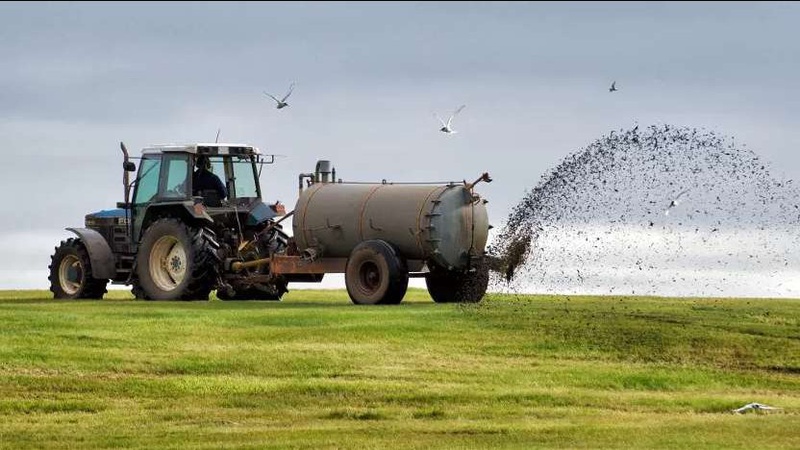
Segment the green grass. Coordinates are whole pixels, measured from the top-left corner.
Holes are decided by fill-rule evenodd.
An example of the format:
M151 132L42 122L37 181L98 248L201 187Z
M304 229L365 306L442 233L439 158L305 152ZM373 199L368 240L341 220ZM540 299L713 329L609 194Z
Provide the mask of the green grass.
M480 305L442 305L433 303L424 290L411 290L401 306L355 306L344 291L295 291L279 302L135 302L126 291L113 291L102 301L55 301L47 291L0 291L0 449L41 448L381 448L800 448L800 301L792 300L489 295ZM732 414L729 410L754 401L784 408L772 413Z

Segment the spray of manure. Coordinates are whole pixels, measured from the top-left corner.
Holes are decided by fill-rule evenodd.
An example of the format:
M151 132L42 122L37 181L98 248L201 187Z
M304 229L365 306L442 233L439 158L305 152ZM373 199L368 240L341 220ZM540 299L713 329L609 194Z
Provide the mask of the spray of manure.
M613 131L566 158L513 208L503 228L489 246L493 269L491 288L518 292L702 296L725 295L748 296L800 296L800 196L792 181L773 178L769 169L753 152L735 144L735 140L711 131L668 125L654 125L645 128Z

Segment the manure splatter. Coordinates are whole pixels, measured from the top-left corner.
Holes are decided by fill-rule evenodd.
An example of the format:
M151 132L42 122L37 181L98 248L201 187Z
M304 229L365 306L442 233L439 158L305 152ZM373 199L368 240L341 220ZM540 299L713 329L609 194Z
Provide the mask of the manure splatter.
M736 143L734 138L702 129L669 125L654 125L644 128L613 131L571 155L547 175L514 206L503 227L489 246L489 253L495 257L491 288L516 292L704 296L800 297L800 192L791 180L778 180L755 153Z

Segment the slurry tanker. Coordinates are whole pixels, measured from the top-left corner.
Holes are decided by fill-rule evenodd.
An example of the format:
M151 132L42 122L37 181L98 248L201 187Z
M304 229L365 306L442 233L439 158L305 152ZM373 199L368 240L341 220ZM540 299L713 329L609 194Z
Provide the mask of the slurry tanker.
M76 236L62 241L51 257L49 280L55 299L100 299L105 294L108 283L130 285L135 298L147 300L207 300L213 290L220 300L280 300L292 282L320 282L327 273L343 273L348 294L355 304L396 304L403 300L410 277L422 277L434 302L479 302L487 290L489 274L486 246L490 227L485 202L475 189L478 183L492 181L486 172L473 182L415 183L382 181L374 183L341 181L329 161L318 160L314 172L298 174L299 197L293 210L287 213L284 205L263 203L259 175L264 164L274 163L274 156L262 154L256 147L241 144L201 143L145 147L137 167L122 143L124 199L116 208L86 215L84 228L66 228ZM228 194L222 198L212 190L197 190L191 173L200 157L206 158L209 169L223 181ZM284 220L291 218L292 237L284 231Z

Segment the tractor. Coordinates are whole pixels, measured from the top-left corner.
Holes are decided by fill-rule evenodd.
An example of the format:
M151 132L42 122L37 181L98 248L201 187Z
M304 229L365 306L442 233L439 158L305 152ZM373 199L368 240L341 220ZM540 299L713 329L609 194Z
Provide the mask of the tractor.
M54 298L102 298L108 282L130 285L136 299L159 300L186 300L207 299L212 290L218 289L218 298L241 298L277 300L285 293L291 277L276 279L258 268L233 273L225 268L234 258L251 253L261 255L285 251L289 239L276 219L286 211L281 203L267 205L261 199L259 176L263 164L274 163L274 156L264 156L252 145L206 144L153 146L143 150L137 177L131 182L128 174L137 170L123 143L125 201L117 204L117 208L86 215L84 228L66 228L78 236L63 241L53 254L49 277ZM214 191L193 192L192 173L196 160L202 156L207 157L215 174L221 175L229 195L222 201Z

